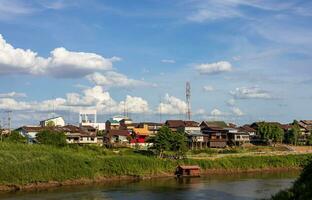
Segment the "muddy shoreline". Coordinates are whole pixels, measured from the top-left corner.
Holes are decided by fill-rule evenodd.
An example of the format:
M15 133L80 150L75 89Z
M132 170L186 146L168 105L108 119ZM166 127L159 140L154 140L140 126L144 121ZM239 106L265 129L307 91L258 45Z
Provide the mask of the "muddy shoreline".
M24 191L40 190L44 190L52 188L56 188L66 186L90 185L94 184L107 183L121 181L129 181L142 180L151 179L175 177L174 172L170 173L162 173L157 175L149 176L125 176L103 177L97 177L93 179L84 178L72 180L68 180L59 182L60 181L39 182L22 185L18 184L0 184L0 192L3 193L7 192ZM284 168L278 167L280 168L269 168L247 169L211 169L201 170L201 176L206 176L226 174L249 173L257 173L262 172L267 173L280 172L295 171L299 171L303 168L296 167L288 168Z

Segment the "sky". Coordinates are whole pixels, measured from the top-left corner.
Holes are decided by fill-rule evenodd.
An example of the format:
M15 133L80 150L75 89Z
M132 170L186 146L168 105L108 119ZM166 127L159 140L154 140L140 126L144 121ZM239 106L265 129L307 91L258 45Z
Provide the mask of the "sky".
M110 0L0 0L0 125L8 126L7 111L12 110L12 126L16 127L27 124L38 124L41 119L62 115L67 123L78 123L78 112L87 109L96 109L98 113L98 120L103 122L110 117L126 112L135 121L163 121L167 119L186 119L186 110L185 85L188 80L191 85L191 107L193 120L222 120L239 124L250 123L258 120L289 122L295 119L312 119L312 2L308 0L142 0L132 1Z

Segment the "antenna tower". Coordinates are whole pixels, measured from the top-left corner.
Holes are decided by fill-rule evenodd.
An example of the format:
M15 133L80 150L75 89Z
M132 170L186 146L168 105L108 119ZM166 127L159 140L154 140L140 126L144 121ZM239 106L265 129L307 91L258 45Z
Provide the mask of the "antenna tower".
M191 89L190 82L186 82L186 98L187 110L186 117L187 115L187 120L191 120L191 105L190 101L191 95Z

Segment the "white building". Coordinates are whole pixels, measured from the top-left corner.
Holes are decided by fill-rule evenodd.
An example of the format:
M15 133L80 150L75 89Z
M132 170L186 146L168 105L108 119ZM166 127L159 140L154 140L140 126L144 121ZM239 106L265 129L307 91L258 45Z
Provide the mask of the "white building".
M82 126L91 126L98 130L105 130L105 123L97 123L97 111L95 110L84 110L79 112L79 125Z
M52 126L65 126L65 122L63 118L60 115L59 117L55 117L40 121L40 125L41 127Z

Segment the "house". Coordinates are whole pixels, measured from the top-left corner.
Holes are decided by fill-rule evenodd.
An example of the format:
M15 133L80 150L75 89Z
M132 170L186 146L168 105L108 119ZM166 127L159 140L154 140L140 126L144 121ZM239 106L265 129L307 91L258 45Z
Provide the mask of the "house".
M112 119L107 120L105 124L105 128L106 127L105 129L108 131L109 130L116 130L120 129L120 125L119 121L115 120L111 118Z
M64 132L67 138L66 139L67 143L86 144L97 144L97 137L96 132L89 132L88 130L72 125L67 125L65 126L57 129L54 131Z
M176 169L175 175L177 175L177 177L199 177L200 175L200 167L196 165L193 166L179 165Z
M36 137L37 133L43 130L44 130L44 128L40 126L23 126L15 130L21 135L27 138L28 143L35 143L36 141Z
M65 122L63 118L60 116L56 117L55 117L40 121L40 125L41 127L54 126L65 126Z
M167 120L165 123L165 125L169 127L173 132L177 132L179 130L183 130L185 126L185 124L183 120Z
M131 130L138 124L134 123L133 123L132 119L128 118L125 118L120 121L120 125L121 129L124 129Z
M312 131L312 120L300 120L298 123L300 128L301 134L304 135L310 135Z
M249 133L245 132L241 132L237 131L238 132L229 132L228 135L228 140L230 145L239 146L246 143L250 143L250 137Z
M147 122L142 122L137 126L142 127L147 125L148 133L149 136L155 136L158 132L160 128L164 125L163 123Z
M97 140L96 133L93 132L93 133L76 126L71 125L51 127L30 126L23 126L15 130L17 131L22 135L27 138L29 144L30 143L36 143L36 135L41 131L46 130L50 130L56 132L62 132L66 135L66 139L67 143L88 144L96 144Z
M246 132L250 135L248 136L253 136L251 137L255 136L257 131L253 128L248 125L244 125L240 127L239 126L239 131L244 132Z
M115 130L111 129L113 130L107 130L107 133L105 137L104 136L104 141L105 145L109 147L116 146L128 146L129 144L129 137L131 137L131 133L127 130Z
M222 148L226 147L228 140L228 136L229 130L228 130L224 128L228 128L227 124L225 122L221 121L203 121L200 125L201 131L204 135L208 136L207 139L207 145L208 147L217 148Z

